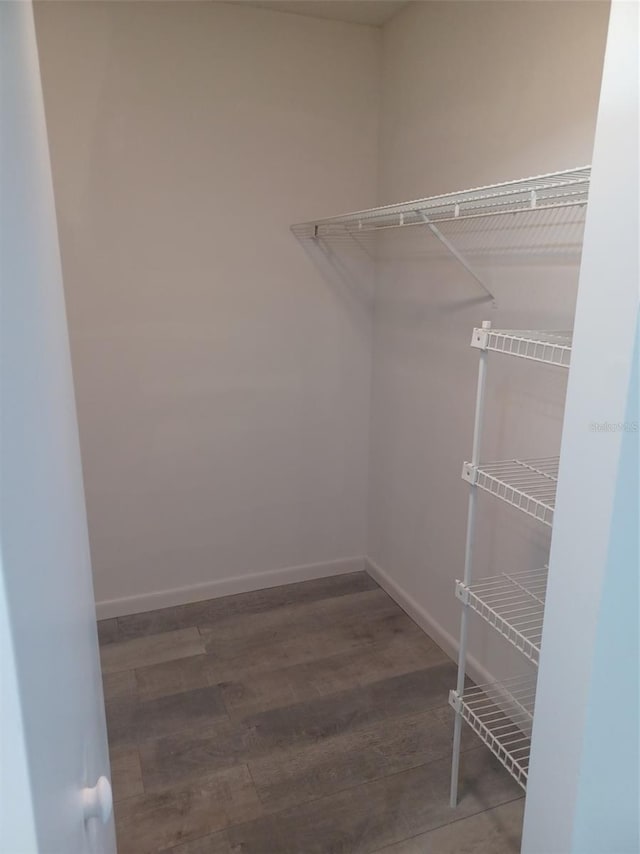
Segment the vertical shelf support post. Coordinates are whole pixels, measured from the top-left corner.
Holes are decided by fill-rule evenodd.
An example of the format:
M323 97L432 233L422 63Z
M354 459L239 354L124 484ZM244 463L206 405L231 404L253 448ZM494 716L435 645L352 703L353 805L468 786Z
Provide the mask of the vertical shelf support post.
M480 455L488 352L482 348L479 359L479 364L472 452L471 461L472 465L477 466L480 460ZM467 587L471 583L477 497L477 487L470 483L469 490L467 531L465 549L464 583ZM454 731L450 798L450 807L456 807L458 795L459 761L460 755L462 718L461 713L457 709L455 718ZM462 608L456 693L460 698L464 691L469 609L468 604L463 603ZM488 330L492 327L490 321L482 322L482 328Z

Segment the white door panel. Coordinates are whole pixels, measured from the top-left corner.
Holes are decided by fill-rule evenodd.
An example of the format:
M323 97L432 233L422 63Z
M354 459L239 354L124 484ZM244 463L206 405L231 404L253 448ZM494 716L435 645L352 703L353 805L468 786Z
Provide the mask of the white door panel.
M116 851L112 816L104 824L99 815L85 822L85 788L95 786L99 776L110 777L80 458L55 213L32 9L29 2L0 2L0 183L1 365L2 411L0 555L9 633L2 647L2 691L11 692L17 711L11 721L1 720L2 754L13 758L2 766L2 802L0 817L0 852L12 854L111 854ZM12 823L18 822L18 808L31 817L37 845L12 834ZM21 751L7 749L23 737L26 768L19 768ZM23 796L11 785L14 777L26 780ZM1 697L0 716L11 706ZM17 699L10 683L14 676L19 690ZM24 850L8 850L9 839Z

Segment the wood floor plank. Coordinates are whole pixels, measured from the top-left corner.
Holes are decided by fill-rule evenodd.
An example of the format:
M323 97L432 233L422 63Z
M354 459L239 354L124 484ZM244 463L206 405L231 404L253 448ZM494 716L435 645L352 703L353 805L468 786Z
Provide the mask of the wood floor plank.
M237 679L240 674L246 675L328 658L355 650L367 648L376 640L383 643L402 633L419 631L404 613L391 612L380 614L366 614L359 620L346 620L335 625L278 639L270 643L254 643L251 638L241 638L227 642L205 639L206 652L213 657L216 671L221 682Z
M243 718L245 725L256 730L261 742L273 749L280 749L314 743L321 739L332 737L384 720L391 726L394 718L443 706L447 703L448 692L455 679L456 669L452 662L386 679L369 685L312 701L272 710Z
M233 620L222 621L215 625L200 627L200 632L206 642L208 651L221 651L228 647L233 650L245 648L250 649L288 641L292 638L326 629L350 624L355 620L368 620L380 616L406 616L395 602L380 587L376 589L337 597L326 602L307 602L284 606L278 609L257 614L242 615Z
M135 698L137 689L134 671L130 670L124 670L103 674L103 689L105 702L109 703L115 700L127 697Z
M187 730L158 739L151 739L141 743L139 748L145 791L156 791L196 781L211 772L246 763L248 758L263 755L267 748L258 741L255 729L247 727L241 722L231 721L224 716L196 730Z
M430 708L437 709L429 719L431 723L446 722L434 730L431 759L438 750L448 750L452 731L450 708L445 707L447 687L454 675L453 665L449 663L374 683L365 690L359 686L336 694L240 719L209 721L211 725L191 731L186 728L170 737L150 740L139 746L145 786L147 790L195 779L211 770L248 762L253 770L253 760L265 759L264 764L255 765L266 793L273 783L272 800L285 797L285 784L278 780L278 768L282 774L301 775L301 784L290 796L296 800L305 792L302 767L306 764L307 788L322 785L321 761L324 748L316 746L337 737L344 737L337 748L325 747L329 756L337 757L350 750L350 739L359 747L352 747L352 753L362 752L368 739L351 734L360 729L376 726L376 732L369 735L368 744L377 755L369 759L363 754L354 760L353 774L367 780L387 761L381 747L387 731L409 732L396 718L411 714L421 714ZM296 752L315 745L318 751L300 756ZM397 750L401 739L392 742ZM401 767L410 767L401 758Z
M255 614L240 615L232 620L222 620L212 625L200 626L201 634L211 641L233 641L250 634L253 643L273 642L301 631L307 632L355 619L360 619L379 614L402 614L402 610L381 587L317 601L295 603Z
M157 738L181 731L207 726L220 717L226 717L226 711L220 690L215 686L145 701L124 699L115 701L106 705L106 710L109 744L113 747L121 747L136 746L151 738Z
M117 618L110 618L108 619L97 621L98 636L99 644L105 645L119 640Z
M217 684L221 685L227 709L232 716L244 716L276 707L319 697L395 675L450 660L441 649L403 615L398 617L399 630L387 639L358 646L353 650L326 658L271 670L255 672L252 661L247 669L235 664L231 671L238 679L219 682L223 677L229 675L231 669L215 655L201 655L136 669L135 674L138 699L145 700ZM335 634L332 628L320 631L319 645L325 636Z
M247 823L230 827L228 833L230 841L245 854L328 854L365 854L440 826L451 820L451 808L448 804L450 761L449 757L416 768L275 813ZM461 757L461 799L455 815L461 818L520 797L520 789L488 751L482 747L464 752Z
M139 699L144 700L217 684L221 684L228 710L231 714L240 716L324 695L393 675L448 660L444 652L402 615L398 618L399 630L384 641L359 645L351 652L279 669L256 673L254 669L255 660L251 659L248 667L242 667L236 660L231 667L214 654L193 656L135 669L136 688ZM326 635L334 635L334 629L324 629L319 634L317 649ZM243 677L234 681L219 681L231 673ZM283 643L292 646L288 637Z
M270 588L143 613L118 617L118 626L121 639L129 639L193 626L214 624L246 614L255 614L302 602L317 601L377 588L377 584L364 571L316 579Z
M215 668L213 659L205 654L174 660L141 668L135 669L135 679L137 694L140 700L150 700L161 697L215 685L218 681L218 675Z
M276 811L424 764L451 755L453 728L453 714L449 706L394 719L391 725L386 719L365 728L347 731L344 735L320 740L310 745L269 754L249 761L249 767L261 801L268 811ZM478 743L470 728L464 728L463 750L477 747Z
M217 833L171 848L169 854L240 854L239 849L231 846L227 832L223 830Z
M111 673L125 670L129 670L162 662L197 655L204 652L204 643L196 627L195 627L124 641L120 641L109 644L101 648L101 664L103 673Z
M240 673L238 678L220 683L227 709L231 717L244 717L274 708L311 700L387 678L449 661L445 653L422 632L408 623L406 629L382 641L375 640L367 645L330 657L263 672L246 674Z
M521 832L524 810L524 798L516 800L485 811L465 819L453 822L409 840L378 850L377 854L519 854L521 846Z
M247 768L243 766L237 766L199 780L197 785L178 788L169 791L139 795L119 802L115 807L119 854L152 854L221 830L231 824L245 819L247 815L260 816L262 809Z
M114 802L136 795L142 794L144 790L143 786L141 766L137 749L133 748L124 748L110 750L111 782Z

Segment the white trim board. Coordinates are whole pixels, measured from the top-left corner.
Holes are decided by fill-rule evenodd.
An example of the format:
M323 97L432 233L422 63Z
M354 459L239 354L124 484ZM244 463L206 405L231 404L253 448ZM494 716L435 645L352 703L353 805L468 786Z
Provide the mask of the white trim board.
M364 559L365 570L433 641L438 644L453 661L457 662L459 644L457 639L446 630L439 622L380 567L368 557ZM495 681L495 677L473 656L467 653L466 666L466 672L476 684L481 684ZM453 595L453 581L452 583L452 597Z
M290 583L343 574L365 570L365 557L354 557L324 562L290 567L269 571L225 578L199 584L96 602L96 615L98 620L148 611L272 587Z

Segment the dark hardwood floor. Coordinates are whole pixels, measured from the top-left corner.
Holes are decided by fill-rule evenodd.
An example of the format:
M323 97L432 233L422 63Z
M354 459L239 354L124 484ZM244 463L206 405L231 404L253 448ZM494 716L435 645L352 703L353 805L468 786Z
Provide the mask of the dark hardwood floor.
M447 704L448 691L455 683L455 665L365 573L353 573L99 622L119 854L143 854L164 851L180 854L499 854L518 853L523 804L521 790L468 729L464 733L459 807L453 811L448 804L452 725L452 713Z

